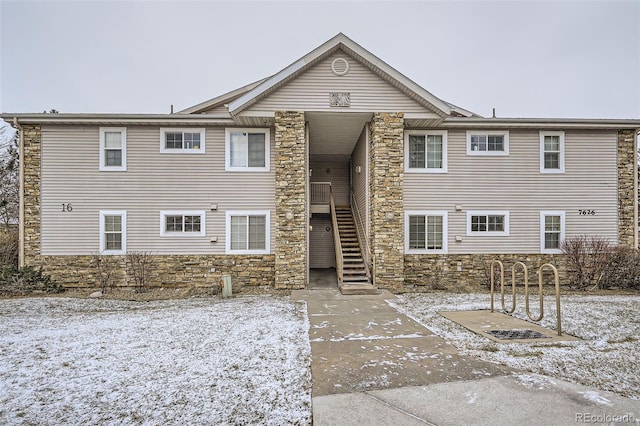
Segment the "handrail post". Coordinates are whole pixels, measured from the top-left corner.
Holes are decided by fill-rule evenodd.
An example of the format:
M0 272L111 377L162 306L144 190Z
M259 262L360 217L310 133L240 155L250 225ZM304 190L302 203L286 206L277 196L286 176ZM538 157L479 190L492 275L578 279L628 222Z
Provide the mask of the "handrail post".
M494 266L497 262L500 268L500 277L501 289L504 282L504 267L503 263L499 260L495 259L490 264L490 291L491 299L490 308L491 306L490 312L493 313L494 311L494 293L495 291Z

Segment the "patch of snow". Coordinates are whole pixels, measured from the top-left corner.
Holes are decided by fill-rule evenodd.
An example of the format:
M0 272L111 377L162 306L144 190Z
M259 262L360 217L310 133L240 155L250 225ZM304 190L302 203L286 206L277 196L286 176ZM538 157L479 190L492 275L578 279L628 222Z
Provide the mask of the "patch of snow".
M133 424L309 424L311 419L311 380L306 305L282 297L257 297L227 299L197 299L150 302L134 302L97 299L31 298L0 301L0 424L62 424L73 425L96 424L110 425Z
M584 392L579 392L585 399L598 405L608 406L612 406L612 404L609 399L608 399L597 392L593 391L586 391Z
M506 365L519 370L561 379L606 391L610 391L634 399L640 399L640 377L637 373L637 355L640 351L640 323L636 313L640 311L640 296L566 295L561 297L562 327L564 333L578 337L583 340L570 342L497 343L472 332L440 315L439 311L483 310L489 308L491 298L488 294L408 293L386 302L443 338L458 349L461 354L474 356L483 360ZM545 296L545 316L539 324L550 329L556 329L556 309L554 296ZM524 295L519 295L514 316L524 320L528 320L524 307Z

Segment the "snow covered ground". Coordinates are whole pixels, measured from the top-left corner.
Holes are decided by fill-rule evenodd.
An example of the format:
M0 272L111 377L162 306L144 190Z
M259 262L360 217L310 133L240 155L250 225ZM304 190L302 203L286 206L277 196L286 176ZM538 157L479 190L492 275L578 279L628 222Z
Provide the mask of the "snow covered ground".
M605 296L569 295L561 297L562 327L564 332L584 339L576 342L504 343L494 343L439 315L437 311L448 311L489 309L490 301L488 294L459 294L431 293L427 294L404 294L390 304L409 315L458 348L462 354L472 355L488 361L497 362L519 369L558 378L612 392L635 399L640 399L640 378L637 355L640 351L640 296ZM540 324L546 327L556 329L555 297L545 297L545 317ZM524 310L524 296L518 295L517 308L514 315L522 319L528 319ZM532 296L531 309L534 316L538 311L538 300ZM508 307L510 307L510 296L505 295ZM499 294L496 301L496 307L500 307Z
M148 302L59 298L37 298L0 300L0 424L76 425L167 424L309 424L311 416L310 350L306 306L280 297L258 296L223 300L210 298Z

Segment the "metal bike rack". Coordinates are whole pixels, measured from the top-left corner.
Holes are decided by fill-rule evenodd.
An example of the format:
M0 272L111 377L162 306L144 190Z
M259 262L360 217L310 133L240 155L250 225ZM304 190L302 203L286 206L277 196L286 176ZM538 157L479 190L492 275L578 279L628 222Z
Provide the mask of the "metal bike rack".
M538 322L542 320L544 316L543 272L544 268L551 268L554 274L554 278L556 298L557 322L557 335L562 337L561 320L560 292L558 271L556 267L549 263L543 264L538 270L539 300L539 317L534 317L530 310L529 294L528 270L524 262L516 262L512 268L512 279L511 283L512 289L512 308L508 311L505 306L504 287L504 266L502 262L498 260L493 260L490 265L491 312L494 312L495 275L494 271L497 264L500 268L500 286L502 310L508 314L512 314L516 308L516 271L519 267L523 269L524 277L525 308L527 315L531 321Z

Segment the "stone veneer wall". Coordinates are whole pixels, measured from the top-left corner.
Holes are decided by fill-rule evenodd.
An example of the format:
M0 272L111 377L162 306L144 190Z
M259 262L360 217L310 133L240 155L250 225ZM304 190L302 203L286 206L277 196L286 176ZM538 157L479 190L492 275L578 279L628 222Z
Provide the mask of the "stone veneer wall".
M280 289L305 289L307 273L307 219L306 200L307 182L305 121L304 112L286 111L275 111L275 147L276 187L275 191L276 203L275 268L275 288Z
M505 286L510 285L512 278L511 274L512 266L517 262L522 262L527 266L530 286L538 286L537 270L545 263L551 263L558 269L560 284L567 284L563 281L567 275L567 264L565 255L539 254L515 254L493 255L463 254L457 255L446 254L442 255L404 255L405 286L402 291L413 291L417 288L445 290L467 290L474 287L483 287L489 282L488 269L489 263L494 260L499 260L503 263L505 271ZM523 271L519 268L516 273L516 283L520 286L524 285ZM551 272L550 268L545 270L545 275ZM496 285L499 285L499 279L496 275Z
M637 167L636 163L637 153L637 147L635 141L635 130L620 130L618 133L618 237L620 245L638 248L637 223L638 225L637 208L638 187L637 178Z
M23 143L24 185L23 189L24 197L24 216L23 220L24 238L23 244L24 254L24 259L19 260L21 265L39 265L40 243L40 214L41 198L40 194L41 168L41 146L42 134L40 125L22 125L22 133Z
M156 255L155 260L155 265L151 270L149 287L212 287L220 285L222 275L230 275L234 288L249 286L272 286L274 282L274 255ZM55 281L67 288L99 287L100 283L97 277L97 270L92 264L92 256L43 256L39 259L46 273L52 276ZM116 258L118 263L114 270L112 281L115 286L134 286L133 277L127 275L124 256L109 256Z
M403 148L404 138L404 113L374 113L370 127L370 209L371 213L370 222L370 239L375 262L373 270L374 284L381 288L385 288L395 291L401 291L404 280L404 223L403 190L404 152Z

